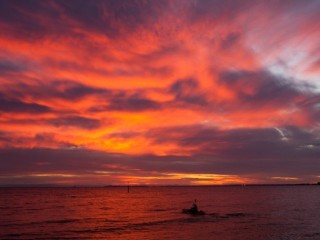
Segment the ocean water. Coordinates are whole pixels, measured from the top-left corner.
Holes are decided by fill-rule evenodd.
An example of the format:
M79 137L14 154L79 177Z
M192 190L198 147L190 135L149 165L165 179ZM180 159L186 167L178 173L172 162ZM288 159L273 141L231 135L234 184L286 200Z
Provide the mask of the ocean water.
M132 240L151 239L182 239L263 240L294 239L320 240L320 186L259 186L237 187L131 187L129 194L126 187L86 188L0 188L0 239L128 239ZM190 207L194 199L197 199L198 207L208 214L202 216L193 216L181 213L181 209Z

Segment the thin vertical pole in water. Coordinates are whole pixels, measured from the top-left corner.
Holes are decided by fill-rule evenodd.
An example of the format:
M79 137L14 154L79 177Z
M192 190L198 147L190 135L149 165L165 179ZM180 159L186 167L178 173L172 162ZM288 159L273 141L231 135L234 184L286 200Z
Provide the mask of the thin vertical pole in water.
M130 190L129 183L127 187L127 192L129 193Z

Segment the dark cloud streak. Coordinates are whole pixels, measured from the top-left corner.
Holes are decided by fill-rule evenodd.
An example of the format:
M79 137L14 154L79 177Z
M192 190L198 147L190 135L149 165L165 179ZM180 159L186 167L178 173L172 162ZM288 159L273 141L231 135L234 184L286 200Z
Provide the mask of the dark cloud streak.
M51 119L47 120L47 123L51 124L57 127L76 127L90 130L91 129L96 129L100 127L101 125L99 120L91 118L76 116L70 116L66 117L63 117Z
M226 159L216 155L166 156L144 155L136 156L108 154L108 153L83 149L66 150L60 149L1 149L0 153L4 160L1 160L0 170L0 174L4 176L13 174L18 175L25 175L35 173L43 173L92 174L97 171L114 171L118 168L125 172L129 175L134 174L158 172L192 173L223 174L232 174L242 176L253 174L261 174L270 178L279 174L284 174L287 176L307 176L311 177L317 175L319 171L318 159L314 156L319 153L319 150L314 150L309 153L298 154L305 157L304 160L296 158L288 159L281 156L274 158L270 158L267 156L262 156L258 159L242 157L237 153L241 157L230 158ZM193 162L196 157L197 163Z
M193 125L183 127L154 129L147 132L146 136L154 141L154 143L175 143L185 148L192 147L192 155L211 155L225 160L229 159L243 161L255 161L259 162L259 159L284 159L288 160L293 159L297 160L305 158L317 160L316 153L320 151L319 144L318 133L291 126L281 127L284 136L281 135L277 129L273 128L249 129L241 129L221 130L213 128L209 128L201 125ZM312 149L303 146L314 145Z
M201 92L199 84L199 82L193 79L182 79L184 80L179 80L172 84L169 89L169 92L175 96L175 103L179 104L180 103L188 107L189 105L189 107L193 105L203 106L207 105L207 100L205 96L204 92Z
M9 99L4 96L0 93L0 112L20 113L24 113L41 114L48 113L52 111L49 107L39 104L31 102L31 103L26 102L16 99Z

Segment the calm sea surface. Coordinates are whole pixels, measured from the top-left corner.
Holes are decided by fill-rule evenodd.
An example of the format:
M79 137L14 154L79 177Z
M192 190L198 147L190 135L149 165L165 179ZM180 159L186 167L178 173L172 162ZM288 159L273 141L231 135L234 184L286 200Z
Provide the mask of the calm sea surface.
M233 240L300 239L320 240L320 186L251 186L247 187L132 187L129 194L126 188L119 187L95 188L0 188L0 239L129 239L133 240L150 239L212 239ZM189 208L196 197L199 208L208 213L203 216L193 216L180 213L182 208Z

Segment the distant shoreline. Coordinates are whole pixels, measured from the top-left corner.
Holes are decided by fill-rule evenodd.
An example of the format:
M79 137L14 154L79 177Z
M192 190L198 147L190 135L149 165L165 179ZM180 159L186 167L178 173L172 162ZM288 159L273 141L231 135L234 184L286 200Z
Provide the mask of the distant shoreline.
M282 186L320 186L320 182L316 183L308 183L286 184L236 184L214 185L130 185L131 188L138 188L159 187L262 187L275 186L273 187ZM42 184L30 185L27 184L23 185L0 185L0 188L126 188L129 186L127 185L107 185L103 186L99 185L66 185L44 184L40 185Z

